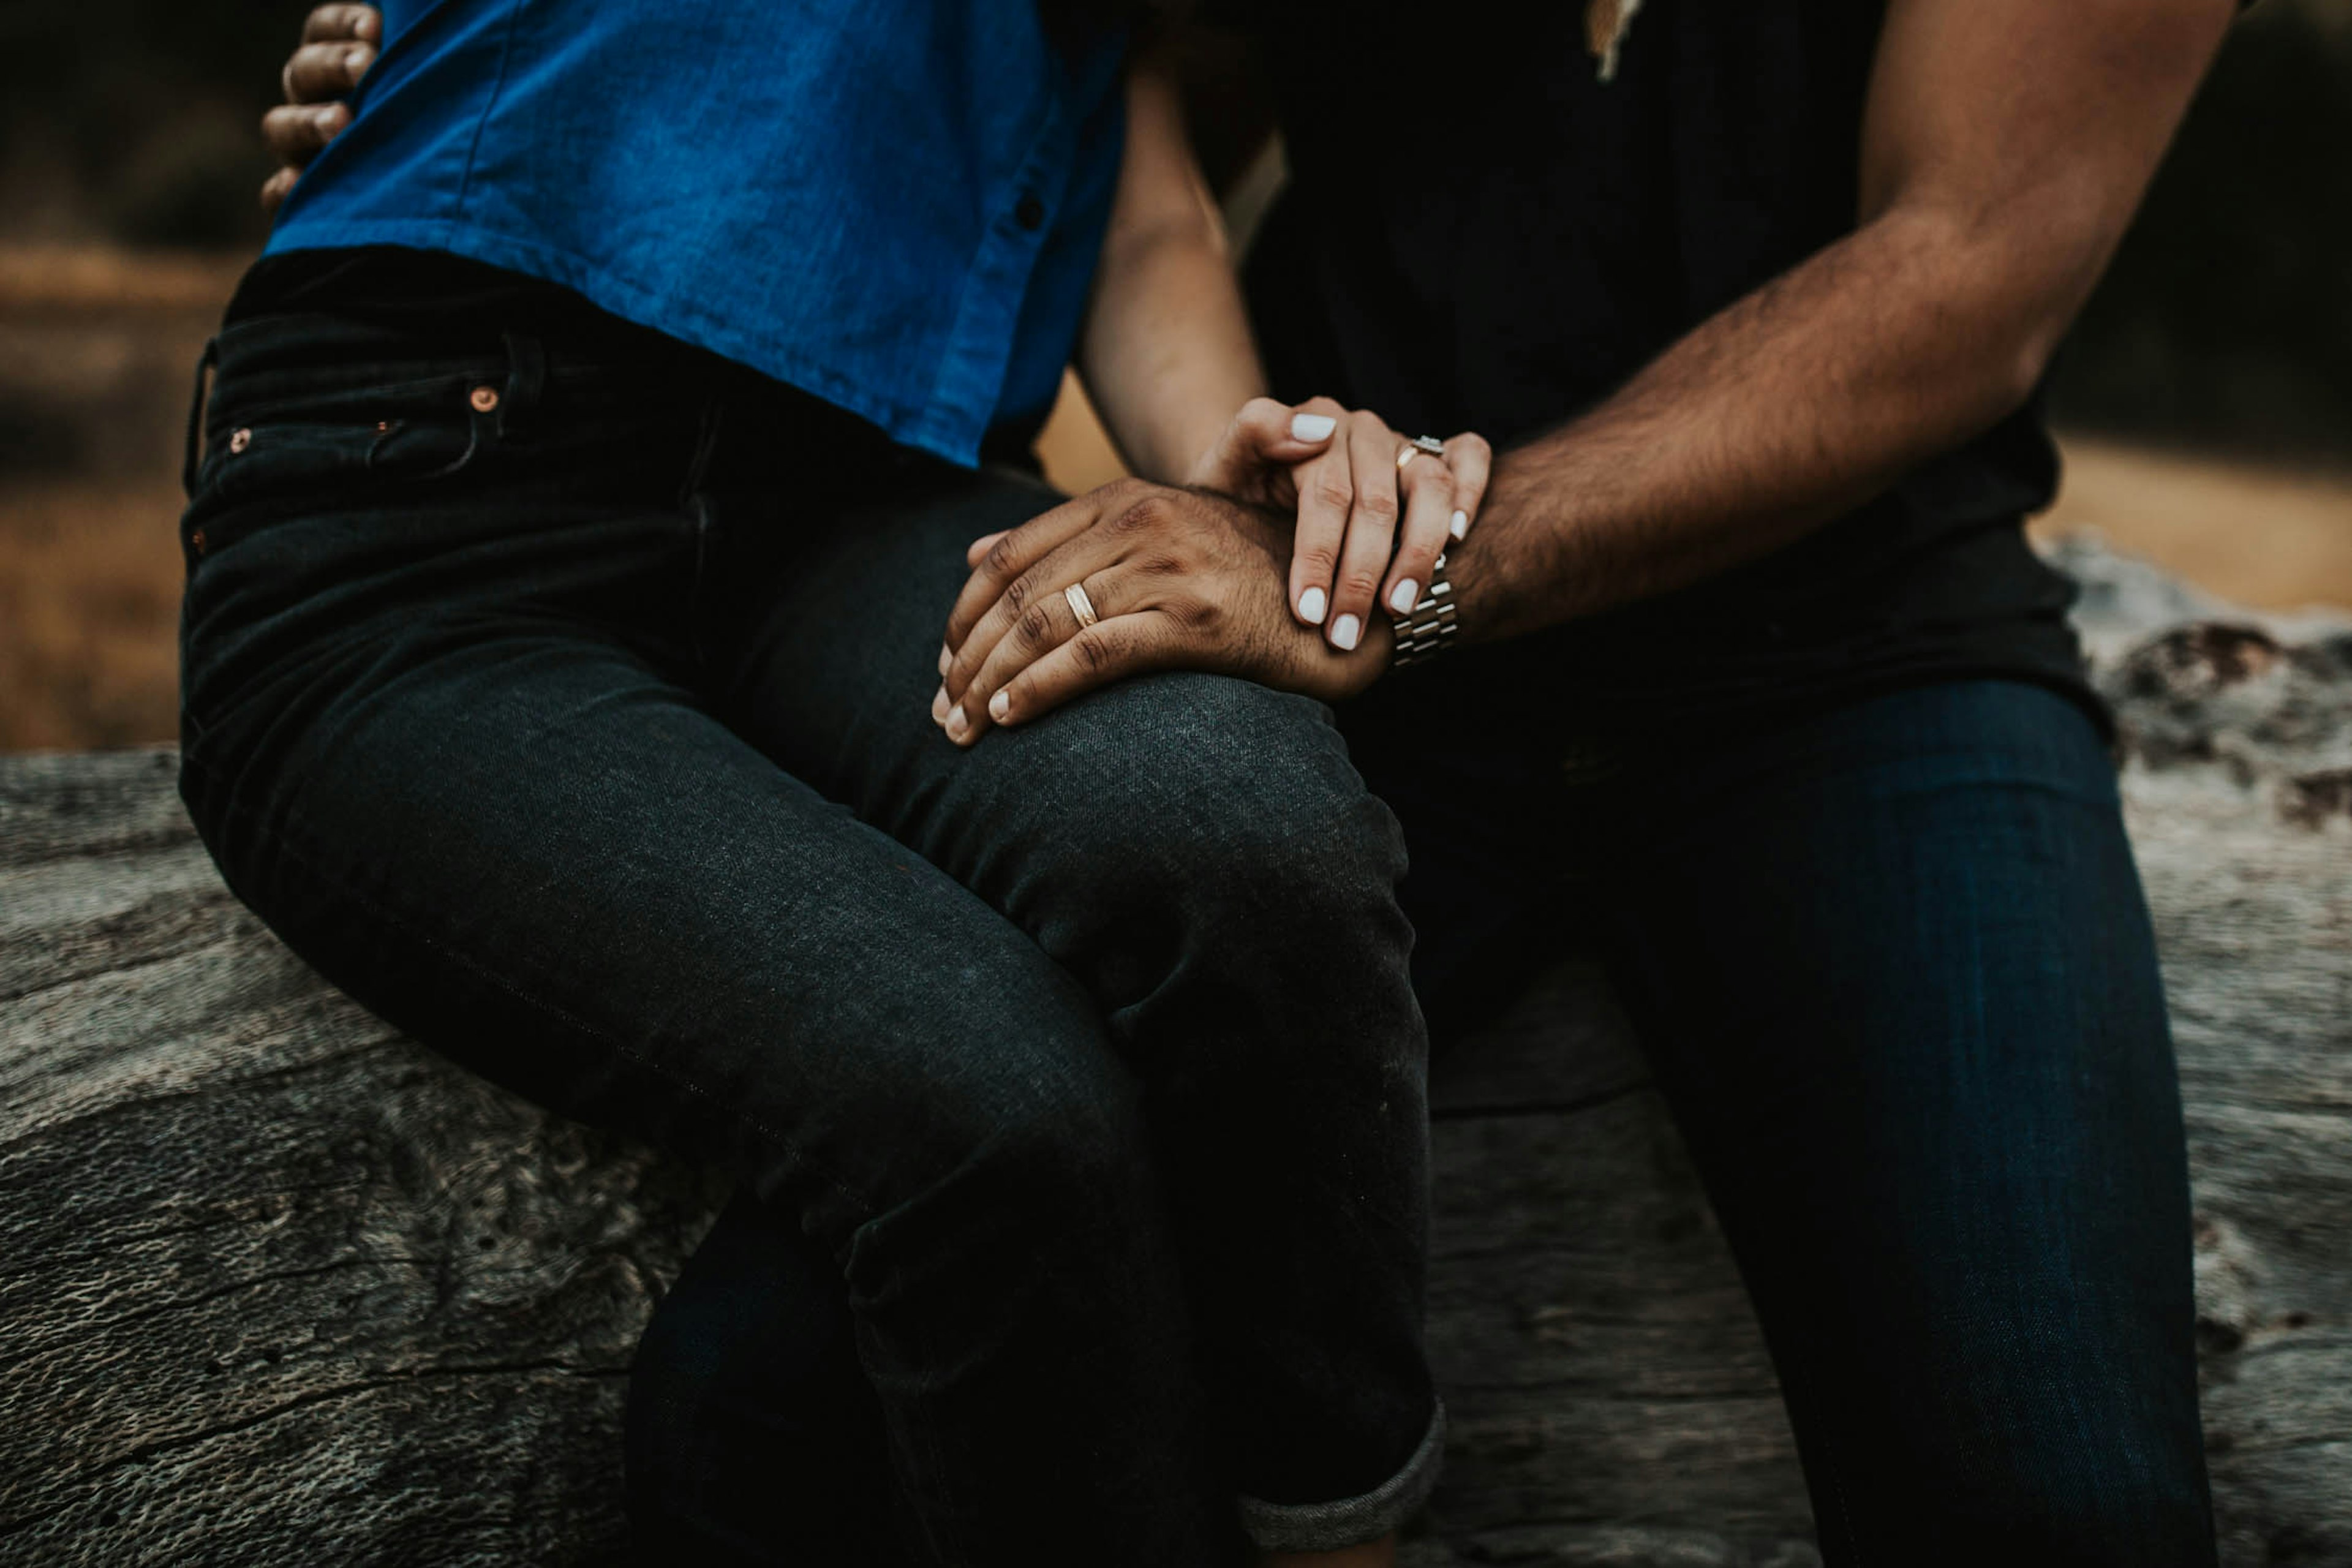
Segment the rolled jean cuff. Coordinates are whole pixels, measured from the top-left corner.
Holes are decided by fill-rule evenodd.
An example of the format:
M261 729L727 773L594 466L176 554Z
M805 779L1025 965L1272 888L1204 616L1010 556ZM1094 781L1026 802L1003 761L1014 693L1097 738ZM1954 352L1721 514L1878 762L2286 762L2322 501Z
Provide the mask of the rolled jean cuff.
M1274 1504L1244 1495L1239 1501L1240 1519L1245 1531L1259 1550L1295 1552L1332 1551L1372 1542L1398 1529L1425 1504L1440 1476L1446 1425L1442 1402L1434 1408L1423 1439L1401 1469L1376 1489L1349 1499L1314 1504Z

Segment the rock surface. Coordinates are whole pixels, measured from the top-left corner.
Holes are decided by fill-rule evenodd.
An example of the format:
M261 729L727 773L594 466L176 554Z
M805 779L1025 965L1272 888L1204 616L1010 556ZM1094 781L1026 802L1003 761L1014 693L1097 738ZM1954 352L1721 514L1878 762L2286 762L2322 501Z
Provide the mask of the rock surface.
M589 1563L621 1560L618 1420L633 1340L719 1196L698 1173L536 1111L441 1063L317 981L226 894L177 807L168 753L0 758L0 1564ZM2065 563L2085 580L2084 633L2122 719L2130 818L2162 940L2189 1107L2207 1423L2229 1563L2352 1564L2352 626L2266 621L2198 600L2144 568L2075 544ZM1496 1028L1452 1050L1436 1086L1437 1229L1432 1331L1456 1427L1452 1464L1413 1563L1776 1565L1819 1562L1771 1369L1708 1208L1598 974L1568 961Z

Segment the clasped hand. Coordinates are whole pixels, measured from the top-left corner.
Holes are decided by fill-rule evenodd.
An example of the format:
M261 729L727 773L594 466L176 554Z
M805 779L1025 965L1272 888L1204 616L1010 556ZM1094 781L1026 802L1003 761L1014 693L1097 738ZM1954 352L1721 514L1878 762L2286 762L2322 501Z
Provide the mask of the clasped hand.
M1180 488L1125 479L1065 503L1013 531L975 540L967 556L973 570L948 621L932 715L959 744L970 745L991 727L1026 722L1090 689L1133 674L1180 668L1223 673L1331 701L1361 691L1386 668L1391 644L1386 616L1372 614L1375 599L1409 611L1440 551L1467 530L1485 489L1489 451L1477 436L1455 437L1444 453L1399 461L1410 445L1376 417L1319 399L1296 408L1258 398L1244 407Z

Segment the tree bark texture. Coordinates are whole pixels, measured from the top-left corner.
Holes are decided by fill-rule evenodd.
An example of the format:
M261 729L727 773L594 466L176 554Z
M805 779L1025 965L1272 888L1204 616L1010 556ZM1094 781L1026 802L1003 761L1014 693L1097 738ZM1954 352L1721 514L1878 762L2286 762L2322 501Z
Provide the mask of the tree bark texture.
M0 1564L596 1563L625 1559L618 1426L634 1340L723 1194L709 1174L531 1109L411 1043L312 976L227 895L179 808L167 752L0 758ZM2061 551L2086 588L2080 624L2120 720L2129 817L2159 931L2188 1103L2206 1422L2228 1563L2352 1564L2352 626L2233 613L2087 544ZM1433 1090L1437 1195L1432 1335L1455 1429L1446 1479L1408 1563L1794 1566L1820 1561L1778 1388L1731 1261L1627 1028L1591 963L1569 956L1498 1026L1448 1050Z

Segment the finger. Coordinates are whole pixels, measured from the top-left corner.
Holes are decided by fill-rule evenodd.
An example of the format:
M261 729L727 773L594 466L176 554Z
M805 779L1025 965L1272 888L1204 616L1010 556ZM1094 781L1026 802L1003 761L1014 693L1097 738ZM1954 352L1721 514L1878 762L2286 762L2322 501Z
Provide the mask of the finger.
M1490 479L1492 454L1488 442L1479 435L1465 433L1445 442L1445 462L1454 478L1454 510L1449 521L1449 537L1456 542L1462 541L1477 517Z
M1269 468L1280 472L1327 449L1339 423L1336 412L1315 412L1306 405L1297 408L1263 395L1245 402L1210 452L1193 470L1192 483L1233 493L1265 491L1262 479Z
M1433 564L1449 542L1449 521L1454 510L1457 486L1446 464L1432 456L1418 457L1400 473L1406 498L1397 551L1381 591L1380 603L1388 614L1401 616L1411 614L1430 582Z
M1321 626L1329 617L1330 594L1355 491L1348 451L1336 440L1322 455L1293 468L1293 481L1298 500L1287 597L1294 615L1304 624ZM1345 411L1328 398L1316 398L1299 406L1299 412L1339 419Z
M1061 614L1075 625L1075 614L1062 595L1065 588L1111 564L1124 549L1123 542L1105 531L1088 529L1072 537L1006 583L998 598L956 644L941 680L942 703L934 703L943 713L966 700L969 687L1005 637L1017 635L1036 636L1047 630L1049 618Z
M995 693L990 711L992 724L1008 727L1029 722L1084 694L1121 679L1173 666L1179 643L1178 628L1170 617L1159 610L1147 610L1103 620L1023 668Z
M260 205L265 215L273 215L294 187L300 172L291 167L280 169L266 182L260 192Z
M976 569L989 550L1004 538L1008 531L998 531L974 540L967 548L966 557L968 565Z
M300 46L288 62L280 78L286 101L290 104L317 104L341 98L354 89L377 53L372 46L356 43L318 43Z
M1003 700L1004 688L1024 669L1050 655L1086 629L1066 595L1066 588L1040 594L1011 625L951 704L942 723L950 739L966 745L991 726L1010 700ZM1071 580L1084 592L1099 623L1116 616L1138 596L1132 591L1131 574L1115 565Z
M1066 502L1001 535L983 553L951 609L945 631L945 648L952 654L961 653L974 626L999 602L1010 585L1047 553L1088 528L1130 481L1118 481Z
M1332 647L1351 653L1361 642L1395 546L1402 477L1397 459L1406 444L1379 419L1360 414L1349 424L1349 446L1355 496L1349 513L1332 588L1331 618L1324 635Z
M285 105L272 109L263 117L263 136L270 151L286 164L297 170L306 167L320 150L351 122L351 111L345 104L336 102L319 107Z
M317 6L307 16L300 41L307 43L355 40L375 43L381 40L382 20L380 12L373 6L358 4L329 4Z

